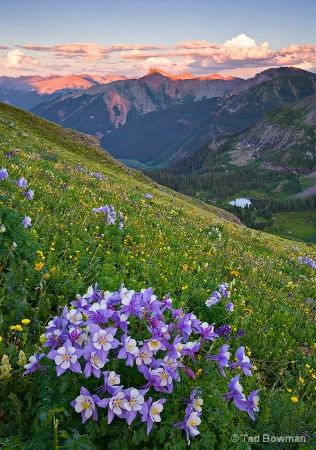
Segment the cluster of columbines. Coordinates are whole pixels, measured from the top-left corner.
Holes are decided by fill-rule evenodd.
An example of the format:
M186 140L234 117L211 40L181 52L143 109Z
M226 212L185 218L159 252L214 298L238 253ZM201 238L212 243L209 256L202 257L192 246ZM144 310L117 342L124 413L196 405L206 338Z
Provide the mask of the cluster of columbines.
M247 376L251 376L252 366L243 346L236 350L236 362L229 363L229 345L224 344L217 355L208 354L207 344L220 337L214 331L214 324L203 323L192 313L186 313L181 309L172 309L172 300L167 293L161 302L153 293L152 288L143 289L139 292L128 290L123 286L116 292L100 291L97 286L89 288L87 293L82 296L78 294L76 300L63 308L62 315L50 321L42 339L43 347L50 349L46 357L55 362L57 377L69 370L86 379L92 375L98 379L104 377L102 385L95 388L98 395L91 394L88 389L82 386L79 394L71 403L77 413L81 413L83 423L89 418L98 419L97 408L107 408L107 416L109 425L115 417L126 420L129 426L138 414L142 422L147 422L147 435L151 430L154 422L161 422L161 415L166 398L160 397L161 394L171 394L175 383L181 383L181 372L191 378L195 379L195 372L190 367L202 358L218 362L221 373L226 378L224 368L228 368L231 372L237 369ZM184 421L174 423L175 426L185 430L188 444L191 436L199 435L197 427L201 422L202 391L195 387L186 401L185 417ZM258 411L258 393L260 389L254 391L246 398L239 382L240 373L231 379L228 385L229 391L223 394L224 399L233 401L237 408L248 413L254 421L254 411ZM29 363L25 365L25 375L38 370L48 370L39 362L46 356L44 352L30 357ZM139 386L125 386L121 382L122 377L129 380L139 380ZM225 282L220 285L224 297L228 286ZM121 363L121 375L112 369ZM132 371L127 379L125 366ZM108 394L104 399L99 398L100 394ZM101 370L111 365L107 371Z

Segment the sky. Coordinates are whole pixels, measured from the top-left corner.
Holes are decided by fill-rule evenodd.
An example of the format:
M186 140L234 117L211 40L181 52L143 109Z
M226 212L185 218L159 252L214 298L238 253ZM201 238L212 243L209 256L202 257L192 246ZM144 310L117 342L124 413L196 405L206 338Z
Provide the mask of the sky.
M131 77L145 75L150 68L158 68L174 75L186 72L196 75L220 74L249 78L271 67L293 66L316 73L316 33L315 28L316 0L119 0L0 0L0 76L39 75L43 76L87 73L100 75L119 74Z

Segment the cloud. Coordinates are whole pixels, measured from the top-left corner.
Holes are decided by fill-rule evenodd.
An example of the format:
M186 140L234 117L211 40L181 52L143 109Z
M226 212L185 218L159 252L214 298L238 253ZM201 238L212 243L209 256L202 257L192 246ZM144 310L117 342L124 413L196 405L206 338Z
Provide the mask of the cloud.
M174 61L168 58L159 56L157 57L151 57L146 59L140 63L134 65L133 67L136 69L147 72L151 68L157 67L162 70L167 72L170 71L173 73L181 73L185 71L189 65L193 60L186 58L180 61Z
M0 44L0 50L8 50L9 48L10 47L2 46Z
M10 50L5 57L6 67L35 67L40 65L39 61L43 61L42 68L57 67L66 67L65 64L69 64L73 67L72 71L77 71L84 67L93 67L95 71L106 72L108 68L116 64L115 71L131 71L140 74L152 67L157 66L164 70L176 73L190 71L196 74L202 74L226 71L243 70L250 69L258 72L268 67L291 66L303 68L308 70L316 68L316 45L299 45L294 44L277 50L271 49L267 41L257 45L256 40L244 34L240 34L227 40L223 43L215 43L204 40L196 40L181 42L169 47L155 45L119 44L106 46L93 43L70 43L51 46L44 46L35 44L17 45L15 50ZM23 55L24 50L30 55L36 54L37 58Z
M68 44L62 44L54 46L41 46L30 44L19 47L31 51L48 52L53 53L55 57L59 58L68 57L76 58L80 57L86 60L91 61L101 60L109 57L110 54L125 51L147 51L164 49L166 47L147 45L123 44L104 46L93 43L70 43Z
M4 67L10 68L13 69L18 69L29 70L31 65L33 67L39 66L41 65L39 61L37 59L27 56L24 55L23 51L22 51L18 49L13 49L15 50L10 50L7 54L3 56L4 63Z

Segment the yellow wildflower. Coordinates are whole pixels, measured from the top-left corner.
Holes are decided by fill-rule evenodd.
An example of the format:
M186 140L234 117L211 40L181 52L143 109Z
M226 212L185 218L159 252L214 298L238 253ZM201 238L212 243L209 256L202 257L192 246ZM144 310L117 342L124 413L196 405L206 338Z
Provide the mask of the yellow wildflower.
M30 319L22 319L21 322L22 324L27 325L30 323Z
M43 268L44 264L41 262L40 262L36 264L34 268L34 270L39 271Z
M305 383L303 378L301 377L299 377L299 381L303 384Z
M298 398L296 397L291 397L291 399L293 403L297 403L298 402Z

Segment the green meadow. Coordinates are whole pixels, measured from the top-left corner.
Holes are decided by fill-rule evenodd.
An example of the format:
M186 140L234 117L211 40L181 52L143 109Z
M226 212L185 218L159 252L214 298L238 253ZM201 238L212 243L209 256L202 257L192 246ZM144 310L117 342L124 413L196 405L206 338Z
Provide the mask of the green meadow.
M316 268L304 262L304 256L316 262L316 247L245 228L232 214L162 187L140 173L116 161L100 148L93 138L56 125L4 104L0 104L0 168L5 169L10 176L0 181L0 361L0 443L3 448L24 450L35 449L188 449L185 430L172 424L184 420L186 402L192 389L197 389L203 399L198 436L190 436L192 449L250 449L254 448L303 449L316 448L316 318ZM190 372L181 371L181 382L176 383L171 393L148 391L153 400L166 398L160 421L155 422L149 435L139 415L129 424L118 416L108 425L107 409L98 408L98 421L90 418L82 424L81 415L70 405L84 385L91 393L102 384L103 376L99 379L68 370L56 377L55 362L45 356L41 361L46 370L23 374L30 357L36 352L48 354L44 334L50 321L63 313L63 308L76 300L78 293L82 296L95 284L101 292L117 292L123 284L129 290L139 291L151 287L160 301L169 293L174 309L182 308L183 314L193 312L203 322L214 325L214 330L227 325L230 333L203 344L195 361L188 355L182 355L180 360ZM239 368L233 374L225 367L226 378L221 375L217 362L208 360L206 354L216 355L224 344L230 345L231 361L236 362L235 351L243 345L253 367L251 376L245 376ZM246 395L260 389L255 420L221 395L229 391L228 382L238 373ZM312 234L315 229L315 215L310 212L304 220L296 221L294 214L279 213L274 224L275 232L291 238L290 232ZM120 371L125 387L145 385L135 367L128 367L114 353L103 369ZM223 297L218 304L208 307L204 304L221 283L228 283L233 310L228 312ZM91 212L106 204L117 212L115 223L109 224L102 213ZM138 342L146 338L147 324L130 321ZM24 178L35 195L30 201L15 181ZM292 440L274 442L276 436L293 436ZM262 435L272 436L270 444L262 442ZM32 225L24 227L22 222L28 216Z
M268 228L267 227L267 231L280 236L294 239L298 240L302 240L310 242L314 244L316 243L316 211L299 211L297 212L280 212L273 215L273 226Z

